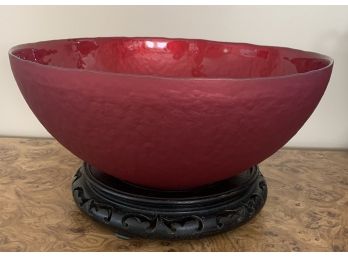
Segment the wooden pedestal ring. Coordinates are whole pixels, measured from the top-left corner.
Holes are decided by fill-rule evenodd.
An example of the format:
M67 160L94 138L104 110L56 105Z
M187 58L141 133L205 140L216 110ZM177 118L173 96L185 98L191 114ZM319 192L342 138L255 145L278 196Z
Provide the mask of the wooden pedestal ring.
M214 184L199 188L185 191L169 191L144 188L124 182L99 171L85 162L74 177L72 185L73 196L76 203L81 210L95 220L105 224L113 229L119 235L126 238L133 237L164 239L185 239L196 238L223 232L233 229L245 223L255 216L262 208L265 203L267 195L267 186L264 178L256 165L234 177Z

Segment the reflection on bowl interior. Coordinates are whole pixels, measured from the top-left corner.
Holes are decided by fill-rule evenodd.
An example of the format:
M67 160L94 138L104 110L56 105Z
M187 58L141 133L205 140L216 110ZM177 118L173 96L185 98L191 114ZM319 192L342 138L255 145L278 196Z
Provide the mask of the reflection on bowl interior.
M291 49L233 43L225 43L201 40L171 40L167 39L115 38L98 38L96 39L74 39L62 41L37 42L33 48L30 43L25 47L15 51L12 53L20 58L43 64L69 68L73 68L120 73L176 77L241 78L251 78L288 75L302 73L322 68L328 65L329 60L318 57L318 55Z

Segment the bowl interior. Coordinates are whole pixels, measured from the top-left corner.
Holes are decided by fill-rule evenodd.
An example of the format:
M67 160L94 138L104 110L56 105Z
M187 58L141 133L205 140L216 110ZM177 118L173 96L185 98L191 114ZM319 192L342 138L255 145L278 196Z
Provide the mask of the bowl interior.
M144 38L95 38L93 39L74 39L47 41L23 45L13 48L11 53L22 59L42 64L66 68L82 69L107 72L131 74L189 78L196 77L221 78L252 78L288 75L316 70L327 66L331 60L319 54L286 48L262 46L238 43L227 43L204 40L188 39Z

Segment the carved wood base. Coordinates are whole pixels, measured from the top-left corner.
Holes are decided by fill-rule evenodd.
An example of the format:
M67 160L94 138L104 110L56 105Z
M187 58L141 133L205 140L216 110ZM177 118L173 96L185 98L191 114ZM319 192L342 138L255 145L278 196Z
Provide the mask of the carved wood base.
M165 239L180 239L195 238L218 233L233 229L247 222L259 212L264 205L267 195L267 186L264 178L260 172L258 166L254 166L233 178L200 188L186 191L163 191L141 187L123 182L96 170L90 164L85 163L77 172L72 183L73 198L80 209L94 219L111 227L120 235L124 237L139 237Z

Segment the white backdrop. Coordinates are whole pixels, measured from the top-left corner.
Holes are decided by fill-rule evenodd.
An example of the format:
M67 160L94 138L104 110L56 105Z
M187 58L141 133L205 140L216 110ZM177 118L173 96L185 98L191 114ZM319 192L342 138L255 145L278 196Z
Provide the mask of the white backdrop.
M7 136L26 136L45 137L50 136L31 112L24 101L18 89L12 76L7 55L8 49L13 45L35 41L74 37L115 36L154 36L199 38L226 41L245 42L259 44L284 46L319 52L333 57L335 61L334 71L328 89L318 107L314 113L304 126L288 144L288 146L307 147L348 148L348 6L188 6L81 6L21 6L17 7L7 6L0 6L0 80L0 135Z

